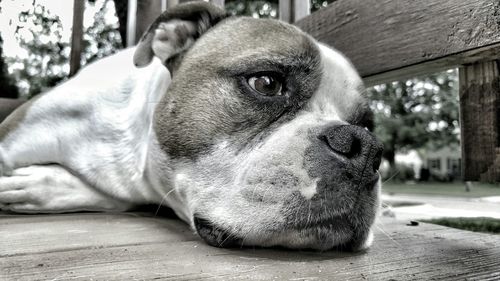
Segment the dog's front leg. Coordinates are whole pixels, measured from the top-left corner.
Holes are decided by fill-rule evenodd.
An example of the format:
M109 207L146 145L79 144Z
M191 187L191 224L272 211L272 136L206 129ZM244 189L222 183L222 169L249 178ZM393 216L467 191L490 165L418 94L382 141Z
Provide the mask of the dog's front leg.
M27 213L56 213L80 211L122 211L128 209L132 205L120 201L103 194L92 188L86 183L63 167L59 165L34 165L13 170L10 176L0 177L0 209L8 211Z

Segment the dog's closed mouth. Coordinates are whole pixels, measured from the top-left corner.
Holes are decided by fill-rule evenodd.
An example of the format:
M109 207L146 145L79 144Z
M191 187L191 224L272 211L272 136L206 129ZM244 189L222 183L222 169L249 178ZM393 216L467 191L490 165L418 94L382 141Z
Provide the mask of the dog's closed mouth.
M229 248L239 246L242 244L242 240L229 232L219 227L207 220L196 216L194 218L194 222L196 230L202 239L206 241L209 245L217 247L225 248Z
M283 248L288 249L293 248L297 248L313 250L322 250L335 249L343 251L355 251L359 249L360 241L365 239L356 239L356 234L351 223L343 217L337 217L315 222L308 223L307 225L290 225L290 228L283 229L281 234L276 233L256 244L247 244L244 240L233 233L220 227L214 223L208 220L195 215L194 220L195 229L200 237L208 244L215 247L223 248L260 247ZM302 236L305 240L303 245L295 244L288 244L281 239L290 235L295 236L295 239ZM337 243L332 243L333 237L337 237ZM307 240L313 237L313 240Z

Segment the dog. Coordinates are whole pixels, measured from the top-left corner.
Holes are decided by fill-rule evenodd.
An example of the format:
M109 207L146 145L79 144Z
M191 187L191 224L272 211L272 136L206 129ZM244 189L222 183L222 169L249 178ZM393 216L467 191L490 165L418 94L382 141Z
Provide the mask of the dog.
M326 250L336 248L358 250L367 248L371 242L371 230L379 205L380 181L378 171L383 147L373 134L373 115L365 98L362 80L350 62L336 50L318 42L295 26L276 20L228 16L224 10L205 2L192 2L174 7L157 18L135 48L128 49L89 65L73 78L22 105L0 125L0 208L5 211L24 213L55 213L81 211L123 211L137 205L151 203L168 206L209 244L220 247L243 246L277 246L289 248Z

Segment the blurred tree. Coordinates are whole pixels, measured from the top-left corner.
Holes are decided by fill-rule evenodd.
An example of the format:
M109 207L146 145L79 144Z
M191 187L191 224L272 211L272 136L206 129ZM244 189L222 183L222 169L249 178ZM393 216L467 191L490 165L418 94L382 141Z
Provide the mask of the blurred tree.
M120 24L116 15L111 23L106 20L113 17L108 16L112 13L115 15L114 1L109 0L105 0L101 2L97 1L89 1L88 3L93 6L97 5L101 5L99 9L94 15L93 22L88 28L84 29L84 35L83 40L84 48L82 60L82 65L83 65L112 54L123 48L122 39L119 30Z
M12 81L12 79L8 73L7 65L6 64L3 55L3 40L0 34L0 97L9 98L17 98L19 93L18 89Z
M44 6L37 4L29 9L20 13L18 17L19 21L16 30L16 38L20 46L25 50L24 55L14 58L8 58L7 61L15 66L13 73L18 85L26 97L30 97L43 91L47 88L52 87L67 76L69 67L67 68L69 52L69 44L62 41L62 25L59 17L50 13Z
M267 1L257 0L227 0L225 7L232 15L243 15L250 16L258 18L278 18L279 14L278 9L279 0L271 0ZM334 2L336 0L311 0L311 13L321 8L326 7L330 3Z
M44 6L34 1L34 5L27 10L21 12L16 30L16 38L21 48L25 50L23 55L13 58L7 58L7 62L13 65L13 75L24 96L31 97L55 85L68 77L69 71L69 57L70 49L69 42L62 37L63 26L59 17L50 13ZM109 0L91 1L86 3L87 7L99 8L94 16L92 24L84 29L82 61L83 65L111 54L122 48L120 35L118 29L118 19L113 22L107 22L109 13L114 13L113 1Z
M325 7L329 4L334 2L338 0L311 0L311 12L313 12Z
M264 1L242 0L232 0L234 1L227 0L225 6L226 10L233 15L242 15L251 16L257 18L278 18L278 4L279 0Z
M367 95L371 102L371 106L375 113L376 125L375 134L384 142L384 158L388 160L389 164L394 168L396 152L403 152L410 149L426 148L432 150L438 149L444 146L459 142L459 136L458 109L459 105L458 94L458 79L456 70L451 70L423 77L383 84L367 89Z

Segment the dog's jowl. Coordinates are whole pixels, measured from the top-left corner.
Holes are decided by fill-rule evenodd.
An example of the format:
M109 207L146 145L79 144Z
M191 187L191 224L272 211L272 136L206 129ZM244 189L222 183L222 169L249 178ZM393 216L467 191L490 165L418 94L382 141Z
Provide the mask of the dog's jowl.
M339 248L356 250L368 247L378 206L380 184L377 170L381 159L381 145L372 134L372 115L363 96L362 81L347 59L330 47L321 44L294 26L275 20L227 16L224 11L203 1L176 6L159 17L135 48L128 49L88 66L72 79L20 107L0 125L0 206L2 210L25 213L45 213L90 210L126 210L137 204L153 203L168 205L208 243L215 246L247 245L321 249Z

